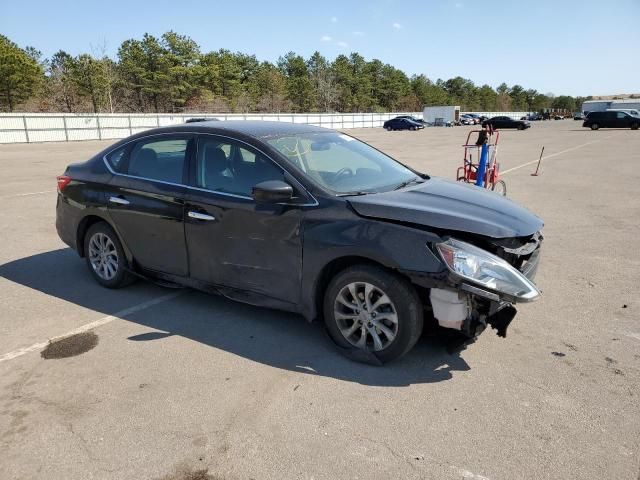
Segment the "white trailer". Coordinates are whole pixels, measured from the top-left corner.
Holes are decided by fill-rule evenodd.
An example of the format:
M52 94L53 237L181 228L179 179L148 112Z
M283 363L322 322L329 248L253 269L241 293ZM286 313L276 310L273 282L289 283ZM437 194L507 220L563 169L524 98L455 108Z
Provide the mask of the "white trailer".
M582 113L585 115L590 112L612 110L627 110L631 109L636 110L640 110L640 99L619 99L617 100L599 100L585 101L582 105Z
M459 120L460 114L460 106L428 106L423 108L423 118L425 122L435 125L441 125L454 124Z

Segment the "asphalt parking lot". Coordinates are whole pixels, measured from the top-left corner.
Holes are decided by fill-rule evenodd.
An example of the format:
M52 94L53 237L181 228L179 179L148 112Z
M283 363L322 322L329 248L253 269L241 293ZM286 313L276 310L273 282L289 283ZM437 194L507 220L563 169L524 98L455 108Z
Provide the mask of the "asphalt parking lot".
M3 186L0 199L0 477L4 479L351 479L640 479L640 275L640 132L627 130L588 131L572 120L534 123L529 131L504 131L498 155L510 197L545 219L543 260L536 281L544 292L541 301L522 306L505 340L488 331L461 354L447 355L442 338L425 336L406 358L382 368L352 363L333 351L320 326L290 314L252 307L192 291L164 289L141 281L117 292L103 289L93 281L83 261L59 240L55 231L55 179L68 163L84 160L110 142L0 145ZM423 172L453 178L460 162L466 127L401 132L367 129L348 131ZM61 359L40 356L49 339L83 329L92 326L88 352ZM531 177L542 145L546 150L541 176Z

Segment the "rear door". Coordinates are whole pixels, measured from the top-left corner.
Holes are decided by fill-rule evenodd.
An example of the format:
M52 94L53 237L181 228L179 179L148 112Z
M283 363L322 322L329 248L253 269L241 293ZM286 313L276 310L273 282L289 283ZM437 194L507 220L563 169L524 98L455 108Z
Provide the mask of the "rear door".
M185 227L188 250L190 274L194 279L228 287L252 291L263 295L296 304L299 299L302 259L301 228L302 211L305 198L286 204L258 204L251 197L252 187L265 180L282 180L295 185L280 167L252 147L235 140L214 135L201 135L190 176L191 189L187 197Z
M631 125L629 124L630 116L625 112L615 112L616 116L615 121L615 126L619 128L627 128Z
M166 134L147 137L127 145L121 155L113 155L114 161L110 165L115 174L108 186L107 199L108 211L118 232L138 264L145 268L175 275L188 276L187 252L184 231L184 206L187 160L195 148L195 139L190 135L178 134L174 135ZM114 163L118 157L118 164Z

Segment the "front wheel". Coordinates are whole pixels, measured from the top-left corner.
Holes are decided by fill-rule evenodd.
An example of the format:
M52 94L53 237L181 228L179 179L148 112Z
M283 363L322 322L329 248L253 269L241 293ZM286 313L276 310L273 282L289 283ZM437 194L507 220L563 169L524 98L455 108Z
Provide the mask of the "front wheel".
M518 125L517 129L521 131L525 129L524 125Z
M638 129L640 125L639 123L635 122L633 123L632 123L630 127L632 131L633 130L638 130Z
M600 127L598 123L593 123L590 128L593 130L598 130Z
M90 271L98 282L102 285L108 288L119 288L127 285L133 281L135 277L126 270L126 259L124 251L120 242L114 230L106 222L100 222L92 225L86 233L84 241L84 253L86 261Z
M357 265L344 270L335 276L326 290L323 305L325 323L332 338L340 346L344 348L359 349L370 352L384 363L403 356L413 347L422 333L423 325L423 313L422 304L413 286L406 280L379 267L367 265Z

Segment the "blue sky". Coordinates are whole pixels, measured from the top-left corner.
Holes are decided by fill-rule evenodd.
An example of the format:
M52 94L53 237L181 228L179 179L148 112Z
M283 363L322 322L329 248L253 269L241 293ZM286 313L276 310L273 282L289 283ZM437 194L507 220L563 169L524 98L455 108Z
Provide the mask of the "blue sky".
M368 59L376 58L394 65L409 74L423 73L433 80L461 75L479 84L487 83L495 87L502 81L560 95L599 95L640 92L640 0L556 0L514 1L429 0L409 1L373 0L369 1L327 0L312 2L302 0L264 1L159 0L153 1L118 0L96 1L35 0L19 1L1 0L0 32L22 46L32 45L48 56L61 48L73 54L90 51L93 46L106 44L108 52L114 56L120 43L127 38L140 38L145 31L157 35L169 30L191 36L206 51L222 48L254 54L261 60L274 60L292 50L307 57L316 50L330 58L356 50Z

